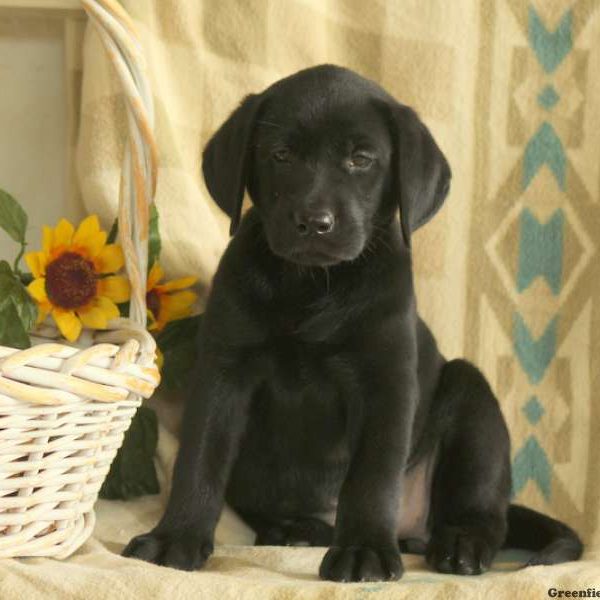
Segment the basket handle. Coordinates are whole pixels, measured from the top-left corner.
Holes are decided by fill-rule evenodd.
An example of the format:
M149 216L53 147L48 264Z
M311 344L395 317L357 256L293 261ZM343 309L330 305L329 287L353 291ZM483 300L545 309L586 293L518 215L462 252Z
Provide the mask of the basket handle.
M125 95L128 127L128 139L125 150L120 188L118 219L119 223L119 237L124 253L126 270L131 284L130 320L144 327L146 323L146 283L148 266L149 208L153 201L156 189L157 165L157 154L153 131L154 114L152 96L146 73L146 66L139 35L131 18L116 0L81 0L86 13L98 32L119 79Z

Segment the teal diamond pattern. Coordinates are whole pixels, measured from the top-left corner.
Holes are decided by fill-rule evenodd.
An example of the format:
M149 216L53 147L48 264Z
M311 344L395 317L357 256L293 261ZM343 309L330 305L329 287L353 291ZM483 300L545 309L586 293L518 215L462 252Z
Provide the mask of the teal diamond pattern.
M537 98L539 105L543 108L547 110L551 110L557 103L560 99L560 98L553 85L547 85L540 93Z
M555 71L572 48L572 11L568 10L563 16L555 31L551 32L548 30L534 7L530 5L529 10L529 43L546 73L551 73Z
M526 373L531 384L537 384L541 382L547 369L555 354L558 322L558 316L555 316L548 324L542 335L536 339L534 338L521 315L517 312L515 316L513 333L514 347L519 362L525 373Z
M525 404L523 407L523 411L527 418L530 424L535 425L539 422L545 411L543 407L536 396L532 396Z
M529 209L525 208L521 213L519 249L519 263L517 277L517 288L520 293L527 289L537 277L544 277L554 295L558 295L560 291L562 275L564 214L562 209L557 209L546 223L541 224Z
M520 235L518 251L518 269L515 286L519 294L523 294L537 277L543 277L556 297L560 293L562 274L564 214L561 209L556 210L546 223L540 223L529 208L525 207L520 216ZM550 120L554 116L550 113L560 100L560 96L552 83L548 82L537 94L537 104L547 112L547 116L525 145L522 161L521 186L524 192L543 166L550 170L559 191L567 188L567 158L565 148ZM538 387L555 356L559 314L550 319L539 337L534 338L528 325L517 309L514 314L513 333L513 342L515 354L531 385ZM565 12L556 26L549 30L534 6L530 4L528 15L528 39L530 48L543 72L548 76L555 72L573 48L573 13L570 9ZM512 466L513 496L518 495L530 480L534 482L546 500L551 498L552 467L545 450L534 434L530 435L516 452ZM538 424L546 412L535 393L522 406L523 414L532 426Z
M529 141L526 147L523 163L523 174L522 185L523 189L527 188L529 184L542 166L545 165L551 170L560 188L564 191L566 184L566 157L563 144L550 123L544 122L535 134Z
M547 457L546 453L534 436L530 436L525 443L516 454L514 459L512 472L513 478L513 495L517 495L525 486L529 480L534 481L545 498L549 500L551 491L551 467Z

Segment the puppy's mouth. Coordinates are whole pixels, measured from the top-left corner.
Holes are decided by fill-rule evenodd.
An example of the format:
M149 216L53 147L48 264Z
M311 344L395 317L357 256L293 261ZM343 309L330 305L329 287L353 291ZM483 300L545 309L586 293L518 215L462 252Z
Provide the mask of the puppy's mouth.
M360 255L364 248L365 242L361 236L355 236L349 239L339 237L335 240L323 240L318 238L303 240L290 240L291 235L286 235L285 230L266 230L267 241L271 251L276 255L285 260L299 265L327 267L354 260Z
M328 244L310 243L286 248L279 252L273 250L283 258L294 263L305 266L312 266L327 267L354 260L362 252L363 244L355 243L352 244Z
M291 261L304 266L319 266L324 267L336 265L348 259L349 258L339 256L321 251L310 249L305 250L299 250L293 251L287 254L286 258Z

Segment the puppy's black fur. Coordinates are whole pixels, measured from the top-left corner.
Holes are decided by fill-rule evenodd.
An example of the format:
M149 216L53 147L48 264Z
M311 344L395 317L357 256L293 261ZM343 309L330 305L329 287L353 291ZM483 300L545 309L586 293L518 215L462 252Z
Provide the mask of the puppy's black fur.
M509 506L510 487L509 436L498 403L483 375L465 360L446 361L416 309L410 250L411 233L430 219L441 206L449 189L450 167L428 130L411 109L398 103L375 84L345 69L325 66L308 69L275 84L259 95L248 96L210 141L204 153L204 176L213 199L230 215L233 238L219 266L201 328L199 359L192 378L169 505L155 530L132 540L123 554L182 569L200 567L213 550L214 529L226 499L257 532L257 543L278 544L305 542L330 546L319 569L321 577L341 581L396 579L403 573L400 548L424 551L430 566L444 573L477 574L488 568L496 552L504 543L537 551L530 564L546 564L579 558L583 548L576 534L564 524L520 506ZM240 222L242 202L246 188L255 204ZM333 528L324 521L324 514L336 515Z

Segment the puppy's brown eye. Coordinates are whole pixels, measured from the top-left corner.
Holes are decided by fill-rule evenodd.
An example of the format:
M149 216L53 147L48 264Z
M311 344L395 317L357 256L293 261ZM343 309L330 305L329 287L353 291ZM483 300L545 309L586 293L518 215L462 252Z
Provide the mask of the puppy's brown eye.
M348 166L352 169L367 169L373 164L374 160L371 156L364 154L355 154L350 158L348 162Z
M272 156L276 162L289 162L290 158L290 153L289 149L285 148L284 148L276 150L272 154Z

